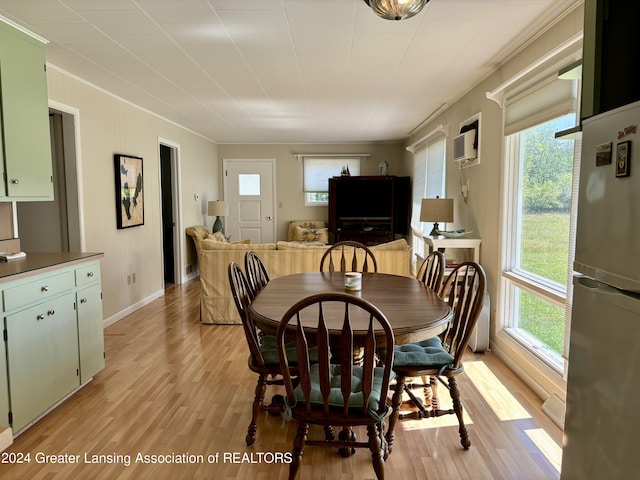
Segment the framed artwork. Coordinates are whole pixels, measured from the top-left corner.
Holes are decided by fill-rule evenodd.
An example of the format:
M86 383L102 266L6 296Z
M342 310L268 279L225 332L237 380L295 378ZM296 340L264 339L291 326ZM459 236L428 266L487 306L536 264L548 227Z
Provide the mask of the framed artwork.
M612 143L608 142L597 146L596 149L596 166L600 166L610 164L612 163Z
M115 172L117 228L120 229L143 225L144 224L143 167L143 158L120 154L114 154Z
M629 176L630 172L631 146L631 141L626 141L617 144L616 151L616 177L624 177Z

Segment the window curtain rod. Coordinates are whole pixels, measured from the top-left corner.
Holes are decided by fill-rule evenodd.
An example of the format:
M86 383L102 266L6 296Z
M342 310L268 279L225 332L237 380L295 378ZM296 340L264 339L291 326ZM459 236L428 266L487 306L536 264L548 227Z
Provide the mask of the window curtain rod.
M305 158L354 158L365 159L369 158L372 154L364 153L340 153L318 154L294 154L294 156L299 162Z

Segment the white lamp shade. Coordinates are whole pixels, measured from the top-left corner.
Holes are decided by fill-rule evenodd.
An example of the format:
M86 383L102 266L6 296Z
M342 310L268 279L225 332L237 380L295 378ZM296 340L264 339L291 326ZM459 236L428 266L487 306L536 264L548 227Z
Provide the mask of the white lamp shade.
M429 198L425 198L421 200L420 222L453 222L453 199Z
M229 210L228 203L225 201L208 201L208 216L228 216Z

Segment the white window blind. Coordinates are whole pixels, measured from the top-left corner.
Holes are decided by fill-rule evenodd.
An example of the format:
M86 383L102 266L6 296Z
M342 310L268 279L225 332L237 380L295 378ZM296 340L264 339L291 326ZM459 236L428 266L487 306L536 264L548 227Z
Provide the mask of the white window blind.
M349 171L352 176L356 176L360 175L360 170L361 158L349 158L345 156L344 158L340 157L327 158L317 157L306 157L303 161L303 188L304 192L328 192L328 179L335 176L340 176L343 167L348 167Z
M445 197L445 136L439 135L434 139L423 146L419 146L414 153L413 189L411 225L413 230L426 235L432 228L431 224L423 224L419 221L420 215L421 202L422 198L426 198Z
M576 82L551 78L540 85L508 100L505 109L505 121L504 132L505 136L515 133L546 122L576 110L577 92Z

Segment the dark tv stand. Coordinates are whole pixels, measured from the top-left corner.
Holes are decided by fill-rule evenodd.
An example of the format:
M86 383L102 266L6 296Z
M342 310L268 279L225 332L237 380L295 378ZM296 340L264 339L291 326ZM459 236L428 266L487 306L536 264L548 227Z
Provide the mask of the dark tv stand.
M364 221L360 222L352 221L347 222L340 222L333 233L335 242L350 240L359 242L369 246L392 241L395 235L394 235L391 223L381 222L368 222Z
M369 246L391 241L396 238L396 234L406 235L409 223L408 213L410 194L410 177L382 176L343 176L329 179L329 230L333 235L334 242L345 241L357 241Z

